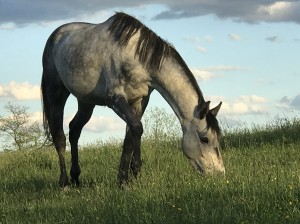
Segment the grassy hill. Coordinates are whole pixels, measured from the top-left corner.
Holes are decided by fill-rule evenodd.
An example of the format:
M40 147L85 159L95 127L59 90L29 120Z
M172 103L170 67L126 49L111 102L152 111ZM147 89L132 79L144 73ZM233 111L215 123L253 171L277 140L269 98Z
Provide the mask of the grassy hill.
M0 153L0 223L158 223L293 223L299 223L300 217L300 123L299 120L280 120L262 127L255 126L250 129L225 130L222 141L224 162L226 167L226 178L200 178L190 165L181 152L181 144L176 131L167 134L162 124L158 130L156 125L151 126L146 132L142 147L143 164L141 177L134 181L124 190L120 190L117 185L116 175L121 153L121 145L119 141L100 142L82 147L79 154L82 170L81 179L83 185L79 188L71 188L64 191L59 188L57 183L59 170L56 152L53 148L45 148L40 150L13 151ZM158 115L156 122L164 122Z

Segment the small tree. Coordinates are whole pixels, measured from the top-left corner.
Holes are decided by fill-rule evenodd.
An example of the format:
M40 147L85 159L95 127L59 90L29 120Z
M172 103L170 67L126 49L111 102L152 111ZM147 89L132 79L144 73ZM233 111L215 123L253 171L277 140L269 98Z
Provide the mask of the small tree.
M0 132L6 143L7 144L3 146L7 149L11 149L11 148L19 150L31 148L41 148L48 142L43 133L43 130L41 126L37 121L33 122L30 121L30 116L28 112L27 113L28 107L21 106L14 104L9 103L4 106L4 109L10 114L6 117L0 116Z

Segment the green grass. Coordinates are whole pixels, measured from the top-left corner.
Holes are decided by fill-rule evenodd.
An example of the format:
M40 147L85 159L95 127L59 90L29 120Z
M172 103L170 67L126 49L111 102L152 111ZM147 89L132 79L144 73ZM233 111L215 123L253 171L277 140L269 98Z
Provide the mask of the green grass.
M0 223L156 223L290 223L299 223L300 217L300 158L299 123L290 121L281 127L279 121L272 126L255 128L251 130L227 131L222 141L223 147L223 157L226 168L226 177L200 178L190 165L181 152L181 142L176 138L167 138L158 140L151 138L146 138L142 145L143 159L142 175L137 179L132 181L126 189L122 190L118 188L116 176L121 152L121 144L116 142L96 143L85 147L80 152L81 176L82 186L78 188L73 187L64 191L59 188L57 183L59 172L56 151L50 147L40 150L4 152L0 153ZM71 160L67 152L67 161Z

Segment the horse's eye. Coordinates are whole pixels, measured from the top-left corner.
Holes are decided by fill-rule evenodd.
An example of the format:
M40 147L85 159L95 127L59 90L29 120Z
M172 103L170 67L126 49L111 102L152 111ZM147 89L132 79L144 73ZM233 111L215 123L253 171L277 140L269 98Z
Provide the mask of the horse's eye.
M200 141L205 144L208 144L209 140L207 137L200 137Z

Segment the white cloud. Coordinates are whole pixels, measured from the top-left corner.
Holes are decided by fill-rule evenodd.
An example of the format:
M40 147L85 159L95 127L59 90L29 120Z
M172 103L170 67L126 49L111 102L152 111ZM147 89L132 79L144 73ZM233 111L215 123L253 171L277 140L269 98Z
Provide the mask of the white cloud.
M300 5L299 1L274 1L269 4L261 5L259 5L255 13L255 19L262 20L268 22L274 22L291 21L295 22L300 23L299 18L299 13Z
M6 85L0 84L0 97L11 97L17 100L35 100L40 99L40 87L37 85L32 85L27 82L19 83L12 81Z
M248 104L247 104L244 102L236 102L228 105L229 107L228 113L239 114L245 114L249 112L250 112L250 108L249 108Z
M41 111L35 111L37 112L30 113L30 118L32 122L37 122L42 123L43 115Z
M241 37L239 35L235 34L229 34L228 36L230 40L235 41L240 41L241 39Z
M216 77L221 77L225 74L223 73L229 72L242 71L247 70L237 66L233 66L217 65L217 66L201 68L191 68L191 70L194 75L196 79L200 81L205 80L205 81Z
M239 96L238 98L234 99L226 99L223 97L216 96L210 97L211 102L216 102L223 101L223 103L221 109L220 114L225 115L233 116L237 115L258 114L263 114L267 113L267 107L265 103L267 102L267 99L263 97L255 95L252 95L248 96Z
M202 42L200 41L204 42L204 41L208 43L209 43L213 42L213 38L209 35L207 35L202 38L198 36L187 36L183 37L183 41L184 40L188 42L192 42L190 43L198 44ZM202 40L203 38L203 41Z
M196 48L199 52L204 53L206 52L206 49L205 48L200 46L196 46Z
M207 67L203 68L204 70L218 72L223 72L238 71L243 71L248 69L245 69L238 66L234 66L220 65L215 65L217 66Z
M0 24L0 30L14 30L16 27L17 26L13 23L9 22L9 23Z
M211 36L207 35L206 37L205 35L205 41L210 43L213 42L213 38Z
M263 21L270 22L293 22L300 23L300 2L296 0L283 1L271 0L266 1L256 0L248 0L230 1L218 0L210 1L188 0L184 1L180 0L164 0L142 1L138 0L124 1L87 1L75 1L71 5L69 0L35 1L13 0L1 1L0 14L0 24L14 24L18 27L34 23L39 24L54 21L86 17L92 14L107 10L124 9L131 7L142 10L144 9L140 6L155 5L159 5L164 6L166 10L161 12L154 16L154 19L176 19L193 17L207 15L215 15L221 19L228 18L238 21L242 21L251 23L255 23Z
M183 41L184 40L188 42L195 43L197 44L200 43L201 39L199 36L187 36L183 37Z
M86 126L85 127L87 130L95 132L117 131L123 130L125 134L125 131L126 125L124 121L119 118L112 117L106 116L93 116Z
M255 95L251 95L249 96L240 96L240 99L243 101L247 103L263 103L267 101L265 98Z
M200 69L194 68L195 69L191 69L191 71L194 75L197 80L200 81L205 80L203 81L208 80L216 76L216 75L208 71Z
M242 21L252 23L258 23L263 21L268 22L281 22L283 21L300 23L299 8L300 10L300 2L296 0L285 1L269 0L268 1L254 0L248 1L250 0L228 1L216 0L208 2L204 1L188 0L183 3L176 0L173 1L169 1L166 5L170 6L168 10L162 12L155 17L157 19L175 19L187 17L192 17L204 15L213 14L222 19L225 18L230 18L236 21Z
M198 36L186 36L182 39L184 40L191 43L195 45L196 50L202 53L206 53L207 51L207 49L206 48L202 46L202 44L204 41L208 43L210 43L214 40L211 39L213 38L209 36L205 36L202 42L202 38L201 38Z
M266 14L272 16L280 14L282 14L286 13L290 10L294 3L292 2L282 1L279 1L272 3L268 5L262 5L258 7L258 13L262 14Z
M298 95L290 97L291 96L286 96L282 97L277 105L278 108L289 109L293 109L300 110L300 94L298 94Z
M125 134L126 123L120 118L115 116L102 116L92 115L92 116L88 123L84 126L84 130L88 131L101 133L105 132L124 131ZM70 121L72 120L75 115L76 114L70 114L72 115L65 116L64 121L65 127L66 130L68 126Z

